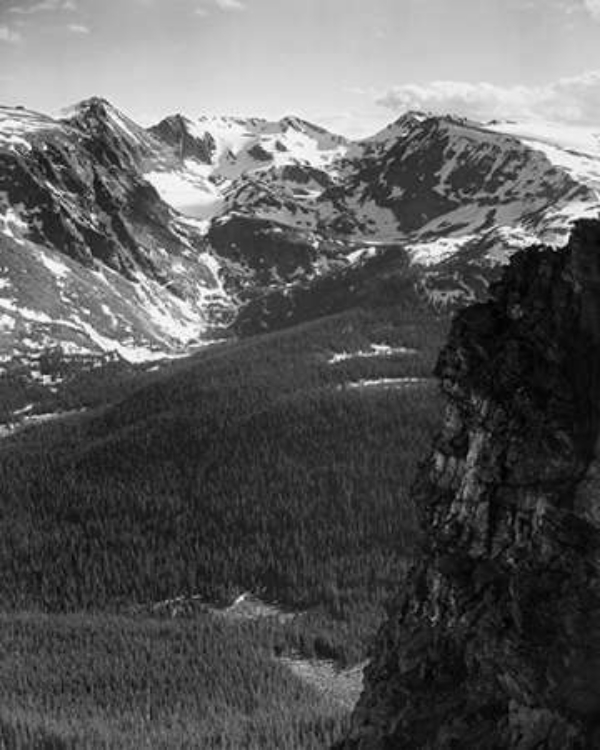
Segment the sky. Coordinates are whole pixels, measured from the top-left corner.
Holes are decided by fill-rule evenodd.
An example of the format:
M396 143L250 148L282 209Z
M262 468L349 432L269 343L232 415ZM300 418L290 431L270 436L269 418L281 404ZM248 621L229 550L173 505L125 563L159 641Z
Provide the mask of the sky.
M89 96L103 96L142 124L151 124L171 113L279 117L296 114L354 138L373 133L409 109L457 114L481 120L496 118L538 118L600 125L600 0L0 0L0 104L24 106L51 114Z

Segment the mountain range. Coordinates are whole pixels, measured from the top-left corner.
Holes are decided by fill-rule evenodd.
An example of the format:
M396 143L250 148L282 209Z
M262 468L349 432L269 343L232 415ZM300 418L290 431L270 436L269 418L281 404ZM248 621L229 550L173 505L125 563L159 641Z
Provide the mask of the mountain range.
M335 288L337 308L356 304L357 278L408 277L414 294L442 311L478 297L515 249L538 242L562 244L575 217L595 215L599 210L600 137L586 130L509 122L476 123L464 119L409 112L373 137L353 142L294 116L275 121L256 118L170 116L151 128L141 127L106 101L95 97L70 108L58 120L20 108L0 108L0 356L5 363L58 347L67 355L80 356L110 352L130 361L143 361L186 352L239 331L265 330L318 314L319 302L327 308Z

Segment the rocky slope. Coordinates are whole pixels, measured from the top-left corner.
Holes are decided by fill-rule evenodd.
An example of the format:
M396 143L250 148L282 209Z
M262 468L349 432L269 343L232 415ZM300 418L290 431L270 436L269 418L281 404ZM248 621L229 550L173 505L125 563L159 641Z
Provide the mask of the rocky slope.
M540 247L516 255L486 303L472 306L458 315L436 369L448 404L444 426L413 490L423 534L417 561L399 586L401 593L376 641L363 692L348 738L338 746L346 750L396 748L440 750L493 748L511 750L596 748L600 746L600 572L600 516L598 508L600 406L600 221L579 222L566 249L556 252Z

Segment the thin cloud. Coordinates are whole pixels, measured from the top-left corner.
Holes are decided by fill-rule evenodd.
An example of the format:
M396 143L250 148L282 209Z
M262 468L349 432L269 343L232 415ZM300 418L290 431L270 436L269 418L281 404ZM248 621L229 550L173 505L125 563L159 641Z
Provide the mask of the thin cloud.
M77 5L75 0L40 0L42 1L24 7L16 6L9 8L10 13L22 15L32 15L40 13L49 12L64 11L68 12L77 10Z
M586 14L592 17L595 21L600 21L600 0L510 0L510 6L514 9L535 12L547 12L556 11L561 12L567 15L580 14Z
M20 33L12 29L6 25L0 25L0 44L4 43L9 44L14 44L18 43L23 39Z
M566 14L585 13L589 14L594 20L600 21L600 0L551 0L553 5ZM522 3L528 3L529 7L536 6L536 0L518 0Z
M347 111L349 112L326 113L319 114L314 117L315 122L334 133L338 133L350 139L361 139L372 135L385 127L389 122L389 118L383 113L370 113L362 111Z
M215 4L222 10L229 11L240 11L245 9L245 4L239 0L215 0Z
M197 7L195 11L195 15L202 17L209 15L209 11L211 7L226 12L244 11L246 8L246 4L241 0L205 0L204 4Z
M542 86L520 86L504 87L485 82L437 81L426 84L406 84L393 87L375 99L377 104L398 113L409 110L420 110L440 114L457 114L479 120L498 118L541 118L581 124L597 124L600 120L600 70L588 72L578 76L563 78Z
M78 24L74 23L68 25L67 28L72 34L86 35L91 33L91 28L83 24Z
M584 5L586 9L594 19L600 20L600 0L584 0Z

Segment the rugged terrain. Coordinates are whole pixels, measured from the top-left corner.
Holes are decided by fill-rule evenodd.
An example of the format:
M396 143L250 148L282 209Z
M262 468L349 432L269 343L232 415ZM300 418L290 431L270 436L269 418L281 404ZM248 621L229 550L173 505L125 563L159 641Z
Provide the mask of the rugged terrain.
M447 404L444 426L414 486L413 497L420 520L422 540L417 561L398 586L400 594L376 642L366 676L366 686L347 739L339 748L402 748L440 750L453 748L590 749L599 747L600 645L596 633L600 616L599 533L597 499L600 384L600 222L580 221L567 247L558 252L541 247L516 254L486 303L471 306L457 316L436 368Z
M402 731L429 743L432 731L477 748L484 720L498 719L498 746L521 724L568 743L588 726L588 705L561 670L544 673L536 654L548 648L555 662L587 658L575 612L594 604L580 598L582 577L595 574L580 539L590 539L588 490L565 510L571 487L588 468L596 424L595 404L580 395L595 386L596 333L579 325L595 318L591 266L573 265L577 247L596 248L596 224L583 224L567 251L539 250L539 242L564 245L575 217L597 215L600 156L597 135L518 123L487 123L409 113L371 138L354 143L298 118L171 117L144 129L102 99L90 99L55 119L19 108L0 108L0 517L0 598L7 625L0 652L3 669L0 740L79 745L91 739L123 746L197 743L207 747L321 748L339 737L364 662L366 642L382 618L382 603L395 591L418 537L408 487L442 414L430 371L454 309L482 298L515 251L519 252L490 301L459 316L438 368L451 403L447 425L415 495L427 537L426 558L405 587L413 605L384 628L348 742L395 746ZM399 708L396 641L407 616L416 660L408 704ZM458 693L428 681L446 643L464 678ZM547 612L562 612L541 642L526 628L540 586ZM484 655L468 621L456 621L472 605L486 633ZM173 618L158 611L164 602L204 603ZM245 621L230 616L247 610L286 614ZM421 641L423 616L432 616L433 639ZM98 647L90 664L90 636Z

